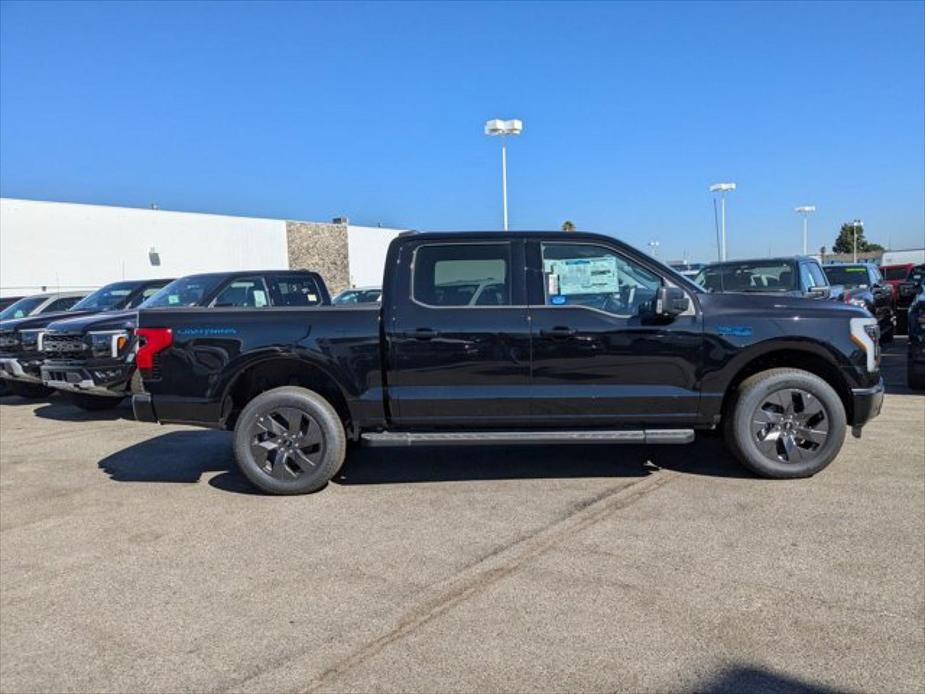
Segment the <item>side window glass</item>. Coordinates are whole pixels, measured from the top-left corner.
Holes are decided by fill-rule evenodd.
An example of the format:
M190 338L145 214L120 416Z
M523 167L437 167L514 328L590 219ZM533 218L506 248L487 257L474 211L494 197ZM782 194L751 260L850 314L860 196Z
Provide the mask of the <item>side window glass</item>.
M621 316L638 316L645 307L651 305L662 282L660 277L634 262L605 247L588 244L549 243L542 246L546 304L552 306L579 305L597 309Z
M69 297L67 298L62 298L54 301L46 308L46 312L63 311L68 309L76 303L82 297Z
M801 281L803 286L806 290L810 290L817 286L816 281L811 272L811 265L807 263L800 263L800 269Z
M310 277L293 275L294 276L272 276L267 279L274 305L281 306L313 306L321 303L321 297L314 279Z
M446 244L422 245L416 249L413 264L413 298L420 303L439 307L462 306L502 306L511 304L510 257L510 245L506 243L487 244Z
M163 288L167 284L160 284L162 285L151 286L146 288L137 296L133 299L127 308L137 308L142 303Z
M822 269L815 263L809 263L808 266L810 274L813 279L815 287L826 287L830 285Z
M264 307L269 304L267 291L261 277L250 277L237 279L228 284L220 293L213 302L213 307L244 307L257 308Z

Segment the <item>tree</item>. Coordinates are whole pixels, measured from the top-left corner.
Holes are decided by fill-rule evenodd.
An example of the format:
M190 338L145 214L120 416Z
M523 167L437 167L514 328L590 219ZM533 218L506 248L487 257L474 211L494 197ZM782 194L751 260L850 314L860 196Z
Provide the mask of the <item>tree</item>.
M561 230L567 232L571 232L576 230L575 224L571 220L567 220L561 224Z
M837 238L832 248L832 253L842 253L844 254L853 253L854 249L854 240L855 228L852 223L844 223L841 227ZM867 241L864 235L864 227L860 225L857 228L857 252L866 252L884 250L881 245Z

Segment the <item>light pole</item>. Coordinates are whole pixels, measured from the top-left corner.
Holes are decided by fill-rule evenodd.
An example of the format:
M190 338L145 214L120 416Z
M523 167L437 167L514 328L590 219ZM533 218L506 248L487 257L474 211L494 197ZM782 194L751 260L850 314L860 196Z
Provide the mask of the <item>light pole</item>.
M802 254L805 256L808 252L808 216L816 211L816 207L813 205L796 207L794 211L799 214L802 214L803 220Z
M726 250L726 193L732 191L736 190L736 183L731 182L725 183L717 183L710 186L709 190L714 193L719 192L721 197L721 241L719 245L719 249L720 262L725 261L727 257Z
M857 241L858 227L863 228L863 220L855 219L852 224L853 230L853 262L857 264Z
M652 249L652 257L657 259L658 255L658 249L660 242L656 240L648 242L648 246Z
M523 128L523 121L516 119L505 120L497 119L492 119L485 123L484 131L487 136L502 136L502 188L503 210L503 227L506 232L508 228L507 176L506 172L506 145L505 136L522 134Z

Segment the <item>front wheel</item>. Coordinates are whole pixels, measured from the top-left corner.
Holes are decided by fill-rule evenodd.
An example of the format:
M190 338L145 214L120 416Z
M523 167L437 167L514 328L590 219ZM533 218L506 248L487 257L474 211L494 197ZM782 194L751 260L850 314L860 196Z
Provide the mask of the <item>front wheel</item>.
M724 422L727 445L743 465L761 476L771 478L795 478L812 476L827 466L839 453L845 439L846 419L844 405L835 390L822 379L811 373L796 369L779 368L761 372L743 381L736 392Z
M41 384L16 381L8 381L10 390L13 394L23 398L32 399L44 398L52 394L54 390Z
M101 396L81 393L69 393L68 398L71 403L84 410L91 411L101 411L115 408L122 402L122 398L116 397Z
M300 387L286 386L266 391L249 402L238 418L234 433L234 450L237 463L244 475L257 487L266 493L286 495L309 493L323 488L339 469L345 459L346 437L340 417L328 401L315 392Z

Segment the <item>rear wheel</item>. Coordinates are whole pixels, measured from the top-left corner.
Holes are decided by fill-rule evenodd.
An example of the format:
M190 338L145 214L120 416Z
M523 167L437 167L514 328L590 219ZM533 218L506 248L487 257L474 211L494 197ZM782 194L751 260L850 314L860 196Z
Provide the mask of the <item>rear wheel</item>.
M41 384L35 383L30 383L18 381L8 381L10 390L13 394L23 398L33 399L44 398L54 393L53 389L47 387Z
M234 447L236 460L243 474L262 491L272 494L299 494L312 492L323 488L344 462L346 446L344 427L337 413L327 400L315 392L300 387L286 386L266 391L249 402L237 419L234 436Z
M843 403L833 388L818 376L801 370L781 368L765 371L746 379L738 388L724 421L727 445L743 465L762 476L772 478L795 478L811 476L823 469L837 456L844 442L846 427L846 417Z
M68 398L73 404L82 409L89 411L98 411L112 409L119 405L122 401L122 398L118 397L101 396L81 393L68 393Z

